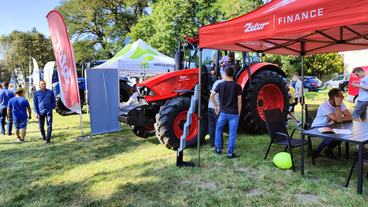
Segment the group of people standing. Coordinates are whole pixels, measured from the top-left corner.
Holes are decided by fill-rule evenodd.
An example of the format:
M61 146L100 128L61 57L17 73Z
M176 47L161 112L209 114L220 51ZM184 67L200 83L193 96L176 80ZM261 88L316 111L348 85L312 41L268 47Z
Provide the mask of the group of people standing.
M0 89L0 126L1 134L4 135L6 134L10 136L12 135L12 126L14 125L17 140L21 143L25 141L26 131L28 121L32 118L31 108L29 102L24 96L24 91L22 88L18 88L14 93L9 88L9 83L5 81L2 84L2 89ZM52 122L53 120L52 112L56 105L55 97L53 91L46 88L46 82L42 80L39 82L40 90L36 91L33 98L34 110L35 115L38 120L39 128L41 133L42 139L46 141L47 144L51 143ZM46 135L44 127L45 123L45 119L47 124L47 133ZM5 131L5 125L7 125L7 129Z

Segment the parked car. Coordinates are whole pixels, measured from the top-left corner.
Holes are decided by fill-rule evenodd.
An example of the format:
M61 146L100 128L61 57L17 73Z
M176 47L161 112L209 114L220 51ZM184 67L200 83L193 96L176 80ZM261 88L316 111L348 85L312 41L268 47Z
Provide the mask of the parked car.
M308 89L308 91L317 91L322 87L322 83L317 77L313 76L304 76L304 88Z
M347 81L348 82L350 78L350 75L347 75L341 74L330 80L326 81L323 85L325 88L338 88L340 83L344 81Z
M350 85L354 82L360 82L360 78L355 75L356 74L351 73L350 78L348 85L348 97L345 99L348 101L354 103L357 97L358 97L359 89L360 88L353 87ZM368 66L361 66L365 72L367 75L368 73Z
M348 86L350 78L350 74L349 76L349 79L348 80L344 80L339 83L339 87L342 92L347 92L348 90Z

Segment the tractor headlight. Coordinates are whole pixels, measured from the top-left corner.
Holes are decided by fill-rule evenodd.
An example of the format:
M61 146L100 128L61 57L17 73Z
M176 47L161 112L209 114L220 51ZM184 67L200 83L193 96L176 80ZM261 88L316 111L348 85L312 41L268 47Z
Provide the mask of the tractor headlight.
M150 88L146 87L141 87L143 88L139 88L139 90L137 90L139 94L139 95L144 96L154 96L156 95Z

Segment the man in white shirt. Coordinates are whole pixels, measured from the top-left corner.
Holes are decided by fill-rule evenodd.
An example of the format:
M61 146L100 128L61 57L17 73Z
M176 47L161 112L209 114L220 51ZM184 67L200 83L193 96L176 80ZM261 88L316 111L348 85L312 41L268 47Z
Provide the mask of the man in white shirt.
M368 77L365 73L364 69L359 67L354 69L353 73L360 78L361 78L360 83L352 83L352 86L355 87L359 88L359 92L358 96L356 100L355 110L353 112L353 119L357 121L365 121L366 119L366 112L368 105Z
M312 128L319 127L327 126L332 124L341 122L346 121L352 121L352 117L351 113L347 108L343 102L344 97L343 96L340 89L334 88L329 91L328 96L329 94L329 100L321 104L318 109L317 114L312 124ZM328 157L333 158L335 157L333 153L333 149L341 142L328 139L324 139L316 149L315 156L319 156L322 150L327 146L328 146L325 152Z
M295 82L295 88L294 86L295 92L295 105L297 105L300 100L300 99L302 95L302 81L300 79L298 74L294 74L293 79Z
M208 126L210 139L210 143L211 147L214 147L215 145L215 133L218 115L216 114L214 105L211 100L209 100L208 105ZM212 87L211 92L215 90L218 84L224 81L224 75L221 74L222 79L218 80L215 81ZM216 105L220 105L219 96L219 94L216 94L215 97L215 102L218 104Z

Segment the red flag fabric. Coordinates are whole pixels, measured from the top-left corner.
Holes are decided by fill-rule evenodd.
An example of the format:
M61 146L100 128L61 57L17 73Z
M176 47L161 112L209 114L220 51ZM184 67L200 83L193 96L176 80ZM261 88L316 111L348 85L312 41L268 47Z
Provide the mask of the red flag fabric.
M368 0L274 0L269 3L264 5L256 10L239 17L223 22L202 27L199 30L199 44L201 48L208 48L239 51L248 51L268 53L296 55L305 55L332 52L364 49L368 48Z
M48 13L46 17L48 22L55 57L59 79L60 92L60 96L62 101L66 107L75 112L81 113L80 106L79 90L77 78L76 67L73 51L72 47L70 43L69 38L63 17L57 10L53 10Z

